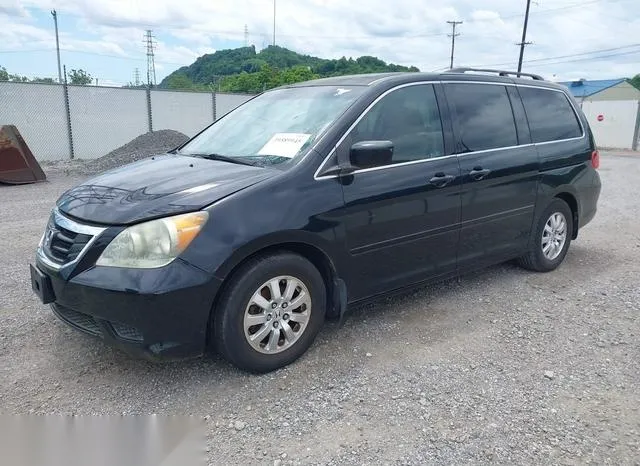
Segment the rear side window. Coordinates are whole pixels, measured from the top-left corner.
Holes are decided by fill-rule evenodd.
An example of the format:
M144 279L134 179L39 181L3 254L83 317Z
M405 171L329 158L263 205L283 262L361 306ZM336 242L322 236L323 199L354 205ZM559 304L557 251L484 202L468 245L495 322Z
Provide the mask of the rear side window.
M510 101L505 87L500 85L469 84L461 83L459 84L446 84L445 87L448 101L459 129L459 142L461 146L461 152L470 152L518 145L516 128Z
M572 138L580 137L582 133L577 117L569 101L563 92L549 90L538 88L518 87L523 102L529 123L532 139L534 143L554 141Z

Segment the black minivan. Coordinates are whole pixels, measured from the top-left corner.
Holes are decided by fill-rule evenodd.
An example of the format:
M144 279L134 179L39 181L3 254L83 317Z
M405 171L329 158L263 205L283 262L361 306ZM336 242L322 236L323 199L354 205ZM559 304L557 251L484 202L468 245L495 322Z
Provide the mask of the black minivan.
M260 373L290 364L309 348L327 317L340 318L349 304L512 259L537 272L553 271L563 260L571 242L594 216L601 188L598 172L599 157L588 122L566 88L525 73L460 68L439 74L403 73L334 77L282 87L259 95L226 115L177 149L102 174L64 193L56 203L31 268L32 288L63 322L127 351L154 359L198 356L211 347L240 368Z

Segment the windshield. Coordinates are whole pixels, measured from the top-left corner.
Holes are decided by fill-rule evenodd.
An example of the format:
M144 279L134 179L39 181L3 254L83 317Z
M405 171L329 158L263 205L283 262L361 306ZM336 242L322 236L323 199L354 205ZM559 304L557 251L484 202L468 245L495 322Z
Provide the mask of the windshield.
M280 89L264 93L236 109L200 134L180 150L179 154L209 157L232 158L261 165L273 165L285 162L303 154L334 120L344 112L364 91L364 87L313 86Z

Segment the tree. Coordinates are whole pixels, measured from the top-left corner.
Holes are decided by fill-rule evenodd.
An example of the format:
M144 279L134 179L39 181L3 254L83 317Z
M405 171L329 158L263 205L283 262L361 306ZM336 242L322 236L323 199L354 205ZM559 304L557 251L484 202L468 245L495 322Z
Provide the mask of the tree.
M640 89L640 74L637 74L636 76L629 80L630 83L638 89Z
M81 69L77 70L73 69L68 73L68 77L70 81L70 84L79 85L87 85L92 83L93 77L85 71Z
M30 80L25 76L24 76L13 74L8 73L6 69L5 68L0 66L0 81L24 82L28 82Z
M46 78L34 77L33 79L29 79L28 77L20 75L8 73L4 67L0 66L0 81L23 82L42 83L53 84L56 82L51 78Z
M29 82L35 83L54 84L55 82L53 78L44 78L36 77L30 80L32 81Z
M284 84L290 84L312 80L316 79L320 76L313 73L310 67L304 66L299 65L285 70L280 74L281 79L280 80L279 85Z
M169 77L167 84L167 88L172 89L189 90L193 89L194 85L193 81L185 74L179 73L181 74L175 74Z
M298 71L284 77L280 75L288 70L302 67L313 74L322 77L351 74L397 71L419 71L416 67L409 67L387 63L377 57L366 56L355 59L344 57L337 59L326 59L300 54L279 46L269 46L257 53L254 46L227 50L219 50L212 54L203 55L190 65L182 67L163 79L159 86L167 89L171 80L177 75L184 75L195 85L194 89L207 85L219 77L222 77L220 90L248 92L258 92L273 86L274 76L278 81L289 82L295 76L303 77ZM271 76L269 70L277 71ZM265 64L270 67L265 69Z

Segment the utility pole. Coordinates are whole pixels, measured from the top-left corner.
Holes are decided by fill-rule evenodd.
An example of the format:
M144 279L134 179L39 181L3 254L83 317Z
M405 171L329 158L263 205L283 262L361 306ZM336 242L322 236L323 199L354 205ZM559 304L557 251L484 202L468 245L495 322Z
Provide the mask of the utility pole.
M522 69L522 65L525 46L531 44L531 42L526 42L526 36L530 7L531 0L527 0L525 16L524 21L522 34L522 38L521 42L516 45L520 45L520 51L519 55L518 68L517 70L519 74Z
M273 0L273 45L275 48L276 42L276 0Z
M249 43L249 33L248 26L249 25L245 24L244 29L244 46L247 47L248 47Z
M54 21L55 29L56 49L57 53L57 65L58 69L59 83L62 84L62 74L60 54L58 29L57 14L56 10L52 10L51 13L53 17Z
M147 83L148 87L156 86L156 77L154 55L155 42L152 34L152 30L146 30L144 38L144 42L146 46L147 64Z
M453 68L454 58L455 41L455 37L459 36L460 34L455 32L456 30L456 26L460 24L463 24L463 21L447 21L447 23L452 25L452 34L447 35L452 38L451 47L450 68L451 69Z

